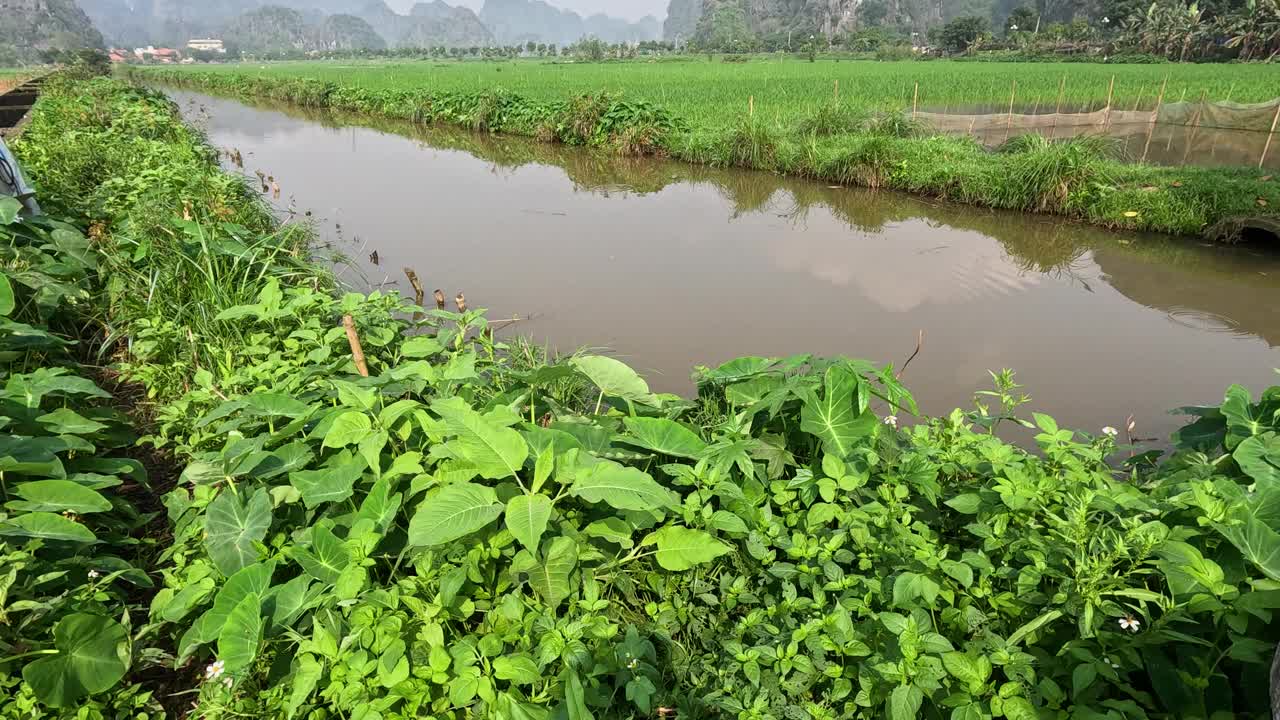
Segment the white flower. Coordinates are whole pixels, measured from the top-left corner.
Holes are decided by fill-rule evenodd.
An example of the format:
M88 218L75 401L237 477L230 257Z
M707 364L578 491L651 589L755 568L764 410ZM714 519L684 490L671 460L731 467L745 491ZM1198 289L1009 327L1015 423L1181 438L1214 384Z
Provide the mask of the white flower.
M898 420L896 416L892 415L888 415L883 419L883 423L896 429L898 425Z
M221 677L224 673L224 661L218 660L206 667L205 674L206 679L211 680Z
M88 570L88 579L96 579L101 575L95 570Z
M1136 619L1130 616L1125 616L1127 617L1119 619L1119 623L1122 629L1129 630L1134 633L1138 632L1141 623Z
M634 670L638 665L638 659L632 659L627 665L628 669Z
M1102 433L1109 437L1114 438L1118 435L1118 431L1114 427L1110 426L1106 426L1102 428Z
M229 689L233 686L233 681L231 677L226 677L223 681L224 686Z

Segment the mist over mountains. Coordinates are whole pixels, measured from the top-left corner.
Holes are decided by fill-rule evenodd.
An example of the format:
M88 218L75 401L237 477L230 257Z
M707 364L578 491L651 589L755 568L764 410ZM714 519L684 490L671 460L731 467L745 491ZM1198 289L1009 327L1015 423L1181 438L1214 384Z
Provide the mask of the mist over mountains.
M127 47L152 45L180 47L194 37L219 37L247 52L264 52L513 45L529 43L568 45L590 35L612 43L660 39L662 23L652 16L633 22L597 13L588 17L552 6L542 0L484 0L479 13L438 0L413 4L406 12L398 12L382 0L73 0L58 0L73 6L76 1L109 45ZM46 0L25 0L37 4Z

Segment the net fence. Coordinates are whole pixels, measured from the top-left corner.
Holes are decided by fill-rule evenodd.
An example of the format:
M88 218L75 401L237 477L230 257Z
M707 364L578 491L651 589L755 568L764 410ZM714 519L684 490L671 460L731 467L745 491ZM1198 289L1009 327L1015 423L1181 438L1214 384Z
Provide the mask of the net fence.
M1166 165L1237 165L1280 168L1280 143L1274 140L1280 118L1280 99L1266 103L1248 104L1197 101L1165 103L1151 110L1130 110L1104 108L1088 112L1002 113L968 114L917 112L913 117L936 131L949 134L965 134L990 147L997 146L1014 137L1035 133L1054 140L1082 135L1102 135L1116 138L1127 159Z

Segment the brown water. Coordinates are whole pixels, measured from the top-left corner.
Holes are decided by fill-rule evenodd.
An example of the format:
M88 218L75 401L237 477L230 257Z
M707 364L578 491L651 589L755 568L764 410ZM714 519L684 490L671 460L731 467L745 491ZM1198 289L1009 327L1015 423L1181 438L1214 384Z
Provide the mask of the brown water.
M645 373L656 391L689 391L691 367L745 355L842 354L901 364L924 331L923 349L904 377L927 414L971 406L972 392L990 387L987 371L1011 366L1034 399L1031 407L1091 432L1135 414L1139 436L1165 437L1182 422L1165 411L1178 405L1220 403L1224 388L1236 381L1258 392L1272 382L1280 354L1280 257L1242 248L1107 232L1052 218L979 210L888 193L831 187L757 172L725 171L652 160L622 159L536 142L393 125L376 129L182 92L172 93L192 118L204 125L215 146L240 149L248 174L260 169L276 178L284 192L279 204L313 212L321 235L360 261L343 273L352 284L385 282L409 290L400 268L413 267L430 289L464 290L472 307L488 307L491 318L533 315L518 330L563 351L585 346L607 348ZM376 249L380 266L366 258Z

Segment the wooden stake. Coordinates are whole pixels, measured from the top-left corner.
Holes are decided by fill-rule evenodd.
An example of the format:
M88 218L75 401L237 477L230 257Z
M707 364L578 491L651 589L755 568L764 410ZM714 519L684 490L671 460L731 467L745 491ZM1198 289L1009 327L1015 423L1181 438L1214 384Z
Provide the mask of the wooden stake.
M919 85L918 81L914 84L913 101L913 109L912 118L914 121L917 117L918 101L918 95Z
M1142 97L1145 92L1145 84L1140 86L1140 91L1134 104L1132 110L1136 112L1139 108Z
M350 314L343 316L342 322L347 336L352 353L352 359L360 375L364 377L369 377L369 373L365 358L353 318Z
M1258 162L1258 167L1262 169L1267 156L1274 136L1276 132L1278 123L1280 123L1280 101L1277 101L1277 106L1266 142Z
M754 117L754 97L752 94L749 98L749 117Z
M839 81L837 78L834 82L834 99L838 104L839 100Z
M425 290L420 281L415 271L412 268L406 267L403 270L415 292L415 304L422 306L425 298Z
M1158 119L1159 112L1162 106L1163 97L1167 86L1168 75L1166 75L1159 91L1155 107L1150 118L1148 135L1145 142L1141 162L1145 163L1147 159L1150 145Z
M446 299L444 293L439 289L434 290L434 299L436 303L438 309L442 310L445 309L446 303Z
M1004 140L1007 141L1010 133L1013 113L1014 104L1016 93L1016 79L1012 81L1011 93L1007 118Z
M1060 84L1057 99L1057 103L1055 109L1055 113L1061 113L1064 97L1065 81L1066 77L1065 73L1060 80Z
M1110 80L1103 123L1104 128L1109 128L1110 124L1111 110L1115 78L1113 74Z

